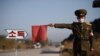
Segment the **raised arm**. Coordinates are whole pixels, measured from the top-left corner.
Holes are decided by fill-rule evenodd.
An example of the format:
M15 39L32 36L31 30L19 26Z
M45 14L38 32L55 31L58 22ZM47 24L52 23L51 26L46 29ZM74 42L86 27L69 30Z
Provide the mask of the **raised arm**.
M72 29L72 24L67 24L61 23L63 24L50 24L47 26L58 28L63 28Z

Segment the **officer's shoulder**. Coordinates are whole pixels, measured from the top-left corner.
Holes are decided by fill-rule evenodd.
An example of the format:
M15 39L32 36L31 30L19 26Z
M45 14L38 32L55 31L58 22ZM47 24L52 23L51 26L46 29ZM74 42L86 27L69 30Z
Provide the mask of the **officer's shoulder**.
M79 22L73 21L73 23L77 23Z
M73 21L72 25L73 24L77 24L78 22Z
M93 25L89 22L87 22L85 23L89 26L91 26Z

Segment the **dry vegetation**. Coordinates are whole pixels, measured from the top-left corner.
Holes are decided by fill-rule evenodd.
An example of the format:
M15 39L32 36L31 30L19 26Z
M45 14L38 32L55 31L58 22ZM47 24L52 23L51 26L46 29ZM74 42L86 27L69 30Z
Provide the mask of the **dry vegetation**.
M3 35L0 35L0 49L3 50L12 50L16 48L16 40L14 39L5 39L7 38ZM29 40L23 40L19 39L21 40L17 40L17 48L19 49L32 48L32 42Z

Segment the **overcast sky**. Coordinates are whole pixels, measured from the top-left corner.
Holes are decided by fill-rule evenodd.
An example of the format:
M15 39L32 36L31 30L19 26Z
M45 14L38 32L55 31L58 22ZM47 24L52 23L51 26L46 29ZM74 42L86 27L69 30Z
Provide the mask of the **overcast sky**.
M74 11L77 9L82 9L82 8L87 10L88 12L87 18L86 21L92 21L96 18L100 17L100 8L93 8L92 5L93 0L0 0L0 34L4 34L4 36L7 32L3 29L22 29L26 31L27 33L28 31L28 35L27 38L31 38L31 26L34 25L45 25L51 23L73 23L71 22L76 21L76 16L75 18ZM68 37L71 32L71 31L67 29L63 29L53 28L48 27L48 39L54 41L60 41L67 37Z

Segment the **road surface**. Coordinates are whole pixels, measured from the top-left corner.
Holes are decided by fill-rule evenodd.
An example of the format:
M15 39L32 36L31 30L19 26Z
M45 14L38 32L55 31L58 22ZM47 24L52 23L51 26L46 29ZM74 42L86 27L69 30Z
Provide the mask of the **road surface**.
M49 47L47 48L35 49L27 49L21 50L17 50L17 55L16 54L16 52L14 51L2 51L0 52L0 56L54 56L59 56L59 52L58 54L59 48L53 47Z

